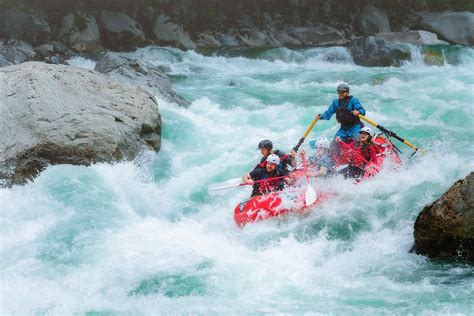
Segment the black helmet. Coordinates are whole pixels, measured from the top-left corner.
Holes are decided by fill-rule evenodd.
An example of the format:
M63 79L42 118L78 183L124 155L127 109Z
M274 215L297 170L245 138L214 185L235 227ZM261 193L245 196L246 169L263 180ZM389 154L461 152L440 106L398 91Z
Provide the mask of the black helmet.
M267 148L265 149L271 150L273 148L273 144L272 141L271 141L267 139L260 141L258 145L258 149Z
M340 84L339 86L338 84L337 90L338 94L340 92L349 92L350 88L349 89L349 85L345 84Z

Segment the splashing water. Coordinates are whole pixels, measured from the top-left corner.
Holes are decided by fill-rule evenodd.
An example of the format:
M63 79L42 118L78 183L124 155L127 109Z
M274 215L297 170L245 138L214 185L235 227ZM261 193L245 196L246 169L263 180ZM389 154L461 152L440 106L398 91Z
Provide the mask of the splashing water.
M114 313L275 313L374 314L473 314L474 271L470 265L429 260L409 252L413 242L413 223L422 207L436 198L455 181L473 170L473 82L474 53L471 48L454 49L458 65L424 66L421 56L399 68L367 68L354 65L347 50L339 47L297 50L277 49L256 52L228 51L209 56L166 48L148 47L133 53L137 57L170 68L175 90L193 103L188 109L160 101L163 124L163 143L160 153L145 153L134 161L85 167L64 165L48 167L33 183L0 190L1 224L2 313L41 314L84 313L91 315ZM233 207L250 194L249 188L239 188L222 196L208 196L207 185L240 176L251 169L260 158L255 145L263 138L271 138L279 149L287 150L294 146L316 114L324 111L335 96L335 87L342 82L350 83L352 93L365 107L369 117L426 150L427 154L408 158L412 151L402 143L404 166L396 171L386 169L370 181L356 185L339 177L314 182L317 189L335 192L337 197L316 208L307 216L292 216L237 228L233 220ZM317 123L314 129L317 136L333 137L338 128L334 119ZM94 67L91 61L75 59L77 66Z

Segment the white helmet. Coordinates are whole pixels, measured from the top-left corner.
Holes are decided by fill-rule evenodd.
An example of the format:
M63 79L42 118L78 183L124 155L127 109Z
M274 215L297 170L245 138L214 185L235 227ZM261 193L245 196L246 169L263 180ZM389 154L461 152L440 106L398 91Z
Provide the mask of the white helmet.
M365 126L367 127L363 127L360 131L361 132L365 132L371 136L372 137L374 137L374 133L375 134L373 130L369 127Z
M329 149L330 147L330 140L326 138L320 138L316 140L316 144L315 147L318 148L322 148Z
M269 163L273 163L277 165L280 163L280 158L275 154L270 154L266 159L267 162Z

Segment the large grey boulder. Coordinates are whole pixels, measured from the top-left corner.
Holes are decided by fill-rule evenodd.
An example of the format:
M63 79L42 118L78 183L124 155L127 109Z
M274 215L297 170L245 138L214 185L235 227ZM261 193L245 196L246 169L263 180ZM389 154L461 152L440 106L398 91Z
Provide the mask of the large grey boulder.
M388 43L407 43L417 45L429 45L450 44L446 42L439 40L436 34L427 31L417 30L402 32L397 32L379 33L375 34L375 40L382 40Z
M474 172L471 172L465 179L457 182L442 196L434 202L423 209L416 220L414 227L414 233L415 243L413 250L418 253L432 257L437 257L460 258L474 261Z
M187 106L190 104L174 92L171 87L171 82L166 74L158 67L142 59L136 58L129 54L125 53L119 53L109 52L102 57L96 64L95 70L99 72L107 75L117 80L138 86L161 99L183 106Z
M23 41L11 38L13 39L5 40L0 39L0 66L4 66L17 64L33 59L37 54L31 45Z
M420 16L420 28L436 33L442 39L456 44L467 45L474 45L474 13L465 11L459 12L450 12L448 11L443 13L435 12L423 12Z
M356 19L356 23L358 30L362 35L367 36L373 35L376 33L380 33L391 32L390 22L387 16L383 11L376 7L371 5L365 5L361 11L360 16Z
M345 40L344 34L336 29L330 26L315 26L313 27L299 27L289 28L286 30L289 35L294 37L298 39L302 44L310 46L319 46L342 45L348 42L346 38Z
M100 18L102 33L102 42L105 47L114 50L122 50L129 51L141 46L142 46L145 40L145 36L143 32L142 27L137 21L125 14L120 12L102 11Z
M2 141L0 143L0 178L4 184L18 184L30 179L50 164L65 164L88 165L95 162L107 162L124 159L133 159L144 149L160 150L160 140L161 120L156 101L149 93L137 87L119 82L94 71L62 65L53 65L37 62L27 62L22 64L0 68L0 133Z
M6 10L0 13L0 35L7 39L10 38L20 39L34 45L38 43L43 39L51 32L49 24L42 18L30 13L24 12L14 7Z
M192 50L196 48L196 44L192 41L188 33L184 31L182 26L172 21L169 17L162 13L161 13L156 20L154 25L153 32L157 40L162 44L169 45L185 50Z
M403 62L411 60L411 53L408 47L398 44L392 44L386 43L382 40L376 40L374 36L370 36L366 38L359 38L352 40L349 45L349 49L355 63L359 65L372 67L377 66L383 67L394 66L400 66Z
M94 52L102 47L100 33L98 25L94 16L79 11L75 11L70 13L63 18L59 34L59 38L64 44L73 49L80 52Z

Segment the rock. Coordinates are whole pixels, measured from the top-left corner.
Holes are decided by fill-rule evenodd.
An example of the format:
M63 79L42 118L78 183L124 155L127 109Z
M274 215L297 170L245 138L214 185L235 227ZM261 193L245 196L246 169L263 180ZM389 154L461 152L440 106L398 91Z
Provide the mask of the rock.
M15 39L10 39L7 41L3 41L0 44L0 56L2 54L3 66L8 65L18 64L33 59L36 55L35 51L31 45L23 41Z
M313 27L304 27L288 28L288 34L295 37L305 45L312 46L319 46L342 45L348 42L344 37L343 33L330 26L315 26Z
M102 47L100 33L95 17L78 11L75 11L65 16L62 21L61 28L59 32L59 38L64 44L73 49L80 52L94 52Z
M205 33L201 33L198 35L198 39L196 43L197 47L208 48L218 48L222 46L220 42L209 32L203 32Z
M463 259L474 261L474 172L472 172L463 180L457 181L446 193L430 205L426 206L421 212L416 220L414 227L414 232L415 244L413 249L416 253L426 255L430 257L439 257Z
M362 35L367 36L373 35L376 33L380 33L391 32L391 29L388 17L383 11L371 5L365 5L361 11L360 15L356 21L356 25L359 31Z
M426 65L431 65L442 66L445 62L445 58L442 51L430 48L423 48L422 52L423 60Z
M431 12L423 12L420 17L420 28L436 33L442 39L452 43L464 45L474 45L474 13L465 11L459 12L450 12L448 11L443 13Z
M276 39L284 46L300 46L303 44L299 40L289 35L284 31L277 31L275 35Z
M117 53L109 52L102 57L96 64L95 70L99 72L107 75L117 80L138 86L152 94L169 102L174 102L181 106L187 106L190 104L174 92L171 88L171 83L168 77L159 67L147 62L142 59L137 59L126 53Z
M159 42L166 45L171 45L178 48L186 50L191 50L196 48L196 44L192 41L188 33L183 30L182 26L174 22L168 17L165 14L161 13L157 19L153 28L153 32Z
M20 184L33 177L50 164L64 164L87 165L97 162L107 162L125 159L133 159L144 149L160 150L161 119L156 101L149 93L137 87L121 83L95 71L61 65L53 65L37 62L28 62L18 65L0 68L0 134L2 138L0 145L0 177L7 184Z
M55 54L44 57L44 61L55 64L65 64L67 60L77 53L74 52L74 51L66 47L63 43L56 41L45 41L45 45L49 45L53 46L54 52L54 53Z
M379 33L376 34L375 37L376 40L382 40L388 43L407 43L417 45L431 45L450 44L446 42L438 39L436 34L430 32L419 30L412 30L414 31L401 32Z
M6 10L0 14L0 35L8 39L9 38L21 39L33 45L38 43L44 39L51 31L48 23L44 19L29 13L24 12L14 7Z
M141 25L137 21L125 14L120 12L102 11L100 19L102 30L102 42L105 47L114 50L124 50L129 51L134 49L143 45L145 38Z
M388 44L381 40L377 40L372 36L365 38L357 38L350 42L349 49L354 61L356 64L364 66L380 66L384 67L393 66L400 66L405 61L411 60L411 54L409 48L402 45L392 44Z
M54 53L54 46L51 44L43 44L36 47L35 48L36 53L43 58L50 56L52 56Z
M237 35L239 41L242 45L256 48L281 47L282 45L274 36L268 33L263 33L263 32L244 29Z
M226 35L220 35L218 39L222 45L222 46L227 47L236 47L240 46L239 43L239 42L235 36L230 34Z

